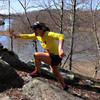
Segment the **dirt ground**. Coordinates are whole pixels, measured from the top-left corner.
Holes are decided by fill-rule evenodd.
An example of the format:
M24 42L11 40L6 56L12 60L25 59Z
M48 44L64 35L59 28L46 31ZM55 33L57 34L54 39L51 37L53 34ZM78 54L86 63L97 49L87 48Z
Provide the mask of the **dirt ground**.
M95 67L95 61L91 61L87 60L88 61L73 61L71 70L76 73L81 74L81 75L94 78L93 75L94 77ZM97 74L95 78L98 79L100 79L100 68L98 68ZM68 70L69 68L68 61L64 66L64 68ZM62 65L63 65L63 64L62 63Z
M72 71L80 74L85 76L92 77L93 78L95 70L95 61L75 61L77 62L73 62L73 64ZM100 68L98 68L97 74L95 78L98 79L100 79Z

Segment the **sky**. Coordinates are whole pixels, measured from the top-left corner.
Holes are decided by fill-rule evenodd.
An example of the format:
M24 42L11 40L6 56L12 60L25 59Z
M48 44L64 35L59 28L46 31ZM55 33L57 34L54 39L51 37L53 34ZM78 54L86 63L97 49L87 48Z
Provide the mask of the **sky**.
M18 0L10 0L10 9L10 13L23 13L24 11L23 7L21 5ZM35 6L37 7L33 7L27 10L28 11L37 10L41 9L41 7L38 7L36 6L42 3L42 5L45 1L45 4L48 0L26 0L26 3L28 3L28 6L27 7ZM9 3L8 2L9 0L0 0L0 14L9 14ZM25 0L19 0L24 4L25 4ZM27 2L29 1L29 3ZM43 9L44 8L42 8L42 9Z
M21 4L18 2L18 0L10 0L10 6L12 7L10 8L10 13L23 13L24 12L24 9L22 7ZM8 0L0 0L0 14L9 14L9 10L8 9L9 9L9 6L8 6ZM29 3L29 6L35 6L36 5L36 2L40 3L39 2L42 2L43 0L33 0L33 3L32 0L30 0L31 2ZM93 0L93 7L95 7L94 5L96 5L96 3L98 0ZM38 10L40 8L36 9L36 8L32 8L27 11ZM44 0L45 2L49 0ZM24 1L24 0L20 0L20 1ZM29 0L26 0L26 1L29 1ZM56 1L59 1L59 0ZM50 0L49 1L50 1ZM100 0L99 0L100 1ZM24 2L23 3L24 3Z
M9 12L8 7L9 9L8 2L9 1L0 1L0 14L8 14ZM20 11L21 10L20 6L18 9L18 5L17 0L11 0L11 7L15 7L13 8L16 9L17 6L17 11L20 7ZM11 10L12 14L14 11L14 10ZM13 1L15 2L12 2Z
M10 0L10 13L23 13L24 11L23 7L21 5L18 1L19 0ZM0 1L0 14L9 14L9 5L8 0L2 1L4 0ZM30 11L32 10L31 8ZM30 4L32 4L31 2ZM33 10L35 10L34 8ZM29 4L29 6L30 6L30 5Z

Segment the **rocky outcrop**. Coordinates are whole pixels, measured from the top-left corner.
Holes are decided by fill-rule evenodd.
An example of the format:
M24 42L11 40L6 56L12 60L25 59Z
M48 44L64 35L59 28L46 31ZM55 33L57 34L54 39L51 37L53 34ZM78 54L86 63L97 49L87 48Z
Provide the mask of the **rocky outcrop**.
M5 83L0 86L2 86L2 90L0 87L0 92L1 92L7 89L12 88L21 88L22 92L22 93L24 96L30 98L26 100L82 100L81 98L74 96L65 91L61 90L56 84L57 82L56 78L50 70L49 66L43 63L42 62L41 68L42 72L42 76L40 77L30 77L29 75L24 77L23 78L23 79L19 77L20 76L15 77L17 73L16 73L15 69L29 72L33 71L33 62L30 62L27 64L21 61L17 55L14 52L10 51L2 46L2 44L0 44L0 85L3 80L4 80L8 82L5 87ZM74 77L73 74L67 72L67 74L66 75L66 71L61 69L61 73L64 77L66 82L66 78L68 81L68 79L73 80ZM5 96L1 98L7 100L14 100L9 97L11 96ZM8 80L13 80L9 82L8 81ZM27 80L25 83L24 80ZM50 80L54 80L50 82ZM70 79L69 77L70 75Z
M34 78L32 79L31 79L29 83L25 84L23 87L23 94L28 97L32 100L81 100L83 99L74 96L65 91L61 90L60 88L55 85L51 84L53 83L48 82L48 80L44 80L43 78Z
M16 75L16 73L15 69L19 70L23 70L29 72L31 72L33 69L32 68L27 66L27 64L26 64L20 60L18 56L12 51L7 50L9 49L4 48L2 44L0 44L0 81L5 80L7 80L12 79L10 78L14 76L15 73Z
M10 66L7 62L3 61L0 57L0 81L6 81L7 80L8 81L9 77L10 79L12 75L13 77L16 73L15 70L11 67Z

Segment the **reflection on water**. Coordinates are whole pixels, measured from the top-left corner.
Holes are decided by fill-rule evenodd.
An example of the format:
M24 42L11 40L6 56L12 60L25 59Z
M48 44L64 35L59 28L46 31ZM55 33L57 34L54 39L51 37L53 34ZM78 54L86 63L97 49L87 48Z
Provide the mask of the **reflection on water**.
M9 40L10 38L6 36L0 36L0 43L2 43L5 48L10 48L8 47L9 43Z
M20 58L22 60L27 62L28 61L31 59L33 59L33 54L35 51L35 49L34 49L32 40L25 39L27 40L23 39L13 39L13 50ZM11 40L9 36L0 36L0 43L2 43L4 47L9 49L10 51L11 47ZM38 49L39 51L43 51L43 49L38 43Z

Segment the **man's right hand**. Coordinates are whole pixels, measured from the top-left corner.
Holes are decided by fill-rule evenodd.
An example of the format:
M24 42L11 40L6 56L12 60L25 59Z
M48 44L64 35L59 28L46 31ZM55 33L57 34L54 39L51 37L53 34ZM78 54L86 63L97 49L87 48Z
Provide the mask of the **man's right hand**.
M14 34L14 31L12 31L11 30L10 35L15 38L19 38L19 35Z

